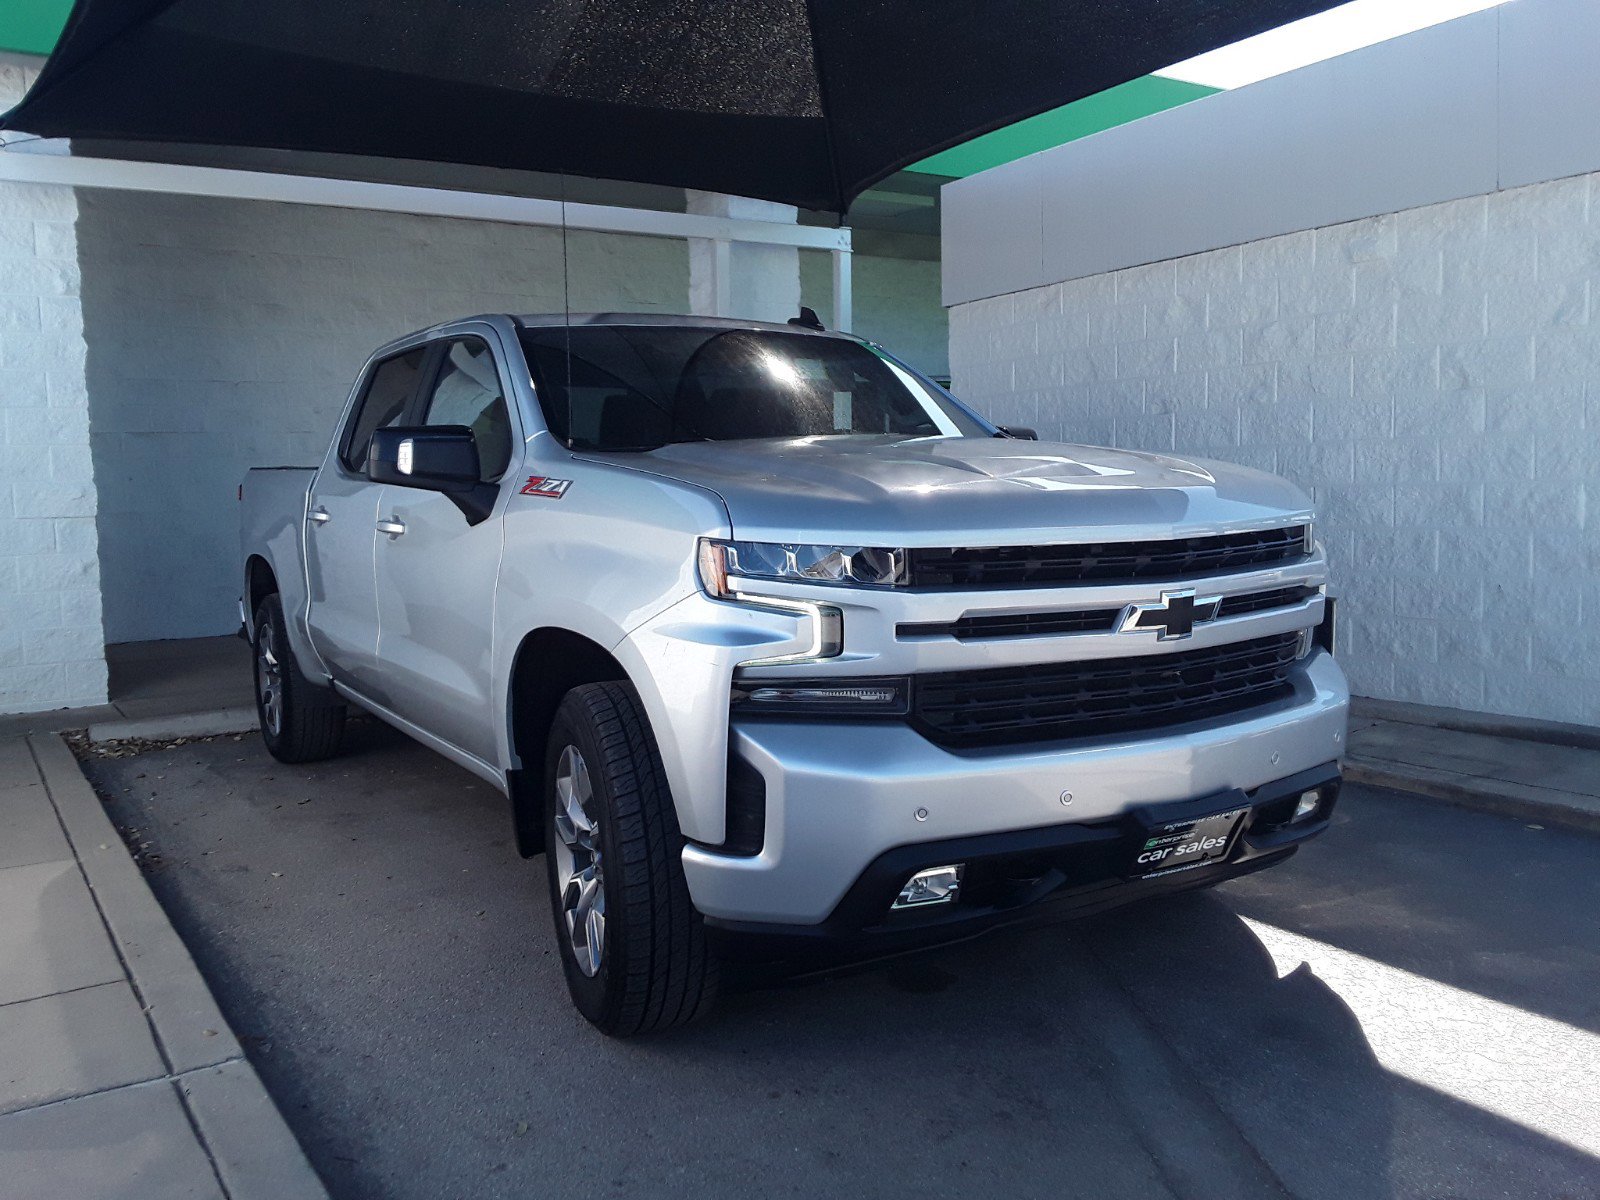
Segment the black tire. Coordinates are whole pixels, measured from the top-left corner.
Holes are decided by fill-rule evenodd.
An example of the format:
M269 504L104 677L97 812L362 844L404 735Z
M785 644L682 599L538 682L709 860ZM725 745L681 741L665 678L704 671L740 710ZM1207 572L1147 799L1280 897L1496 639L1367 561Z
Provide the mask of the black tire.
M707 946L702 918L691 902L681 863L683 839L654 738L635 689L624 682L581 685L566 694L555 716L547 746L544 794L547 873L557 942L572 1001L585 1018L607 1035L622 1037L670 1028L702 1017L714 1003L719 979L718 964ZM586 852L564 833L560 819L568 803L558 795L558 781L568 769L567 795L574 794L569 750L579 755L588 784L588 803L578 796L590 826L586 838L600 850L587 875L576 873ZM569 928L568 912L578 913L586 886L601 906L602 936L595 943ZM569 817L567 831L581 841L584 834Z
M272 756L285 763L304 763L329 758L338 752L346 720L346 706L329 690L313 684L301 673L288 644L284 614L278 594L268 595L256 610L253 663L257 714L263 740Z

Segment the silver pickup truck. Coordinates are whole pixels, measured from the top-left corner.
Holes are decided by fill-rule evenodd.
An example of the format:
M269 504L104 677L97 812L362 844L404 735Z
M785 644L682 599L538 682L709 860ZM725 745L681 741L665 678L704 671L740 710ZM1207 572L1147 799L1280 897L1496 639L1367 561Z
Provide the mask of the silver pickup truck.
M555 930L574 1004L600 1029L619 1036L673 1025L705 1011L729 960L800 972L1213 883L1280 862L1327 825L1337 795L1349 692L1332 653L1332 607L1308 498L1283 479L1224 464L1038 441L992 424L877 345L799 319L787 325L659 316L492 317L432 327L380 347L360 372L320 467L251 470L242 487L242 617L253 644L262 736L277 758L298 763L336 754L348 705L375 714L503 791L524 856L545 852Z

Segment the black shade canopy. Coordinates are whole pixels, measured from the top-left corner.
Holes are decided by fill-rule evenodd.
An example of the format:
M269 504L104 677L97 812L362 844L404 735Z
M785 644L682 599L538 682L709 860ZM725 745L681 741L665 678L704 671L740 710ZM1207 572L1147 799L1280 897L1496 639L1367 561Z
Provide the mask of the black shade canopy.
M858 193L891 172L960 141L1335 4L1337 0L324 0L77 0L61 42L29 95L0 126L50 136L281 148L525 169L721 191L843 212Z

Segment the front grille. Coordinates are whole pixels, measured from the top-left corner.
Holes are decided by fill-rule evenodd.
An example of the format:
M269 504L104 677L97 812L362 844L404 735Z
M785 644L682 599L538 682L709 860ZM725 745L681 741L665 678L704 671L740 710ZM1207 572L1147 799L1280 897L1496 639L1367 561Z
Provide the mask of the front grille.
M955 621L902 623L896 626L896 636L903 639L952 637L963 642L1005 638L1108 632L1114 629L1124 609L1117 607L1102 609L964 616ZM1320 589L1310 586L1298 586L1230 596L1221 601L1215 619L1223 619L1298 605L1318 595Z
M912 588L985 588L1030 585L1119 582L1157 578L1167 581L1276 565L1305 556L1306 528L1301 525L1255 532L1133 542L979 548L922 548L909 550L908 581Z
M948 622L901 623L897 627L897 637L916 638L947 636L966 641L1013 637L1041 636L1072 633L1107 632L1114 627L1123 609L1117 607L1105 609L971 616Z
M1299 605L1319 594L1319 588L1308 586L1298 586L1227 597L1222 601L1217 614L1218 620L1262 611Z
M1179 653L989 670L947 672L917 676L914 681L912 719L925 736L940 744L955 747L1004 744L1157 729L1179 723L1233 713L1279 700L1293 692L1288 674L1297 656L1300 633L1293 632L1229 645Z

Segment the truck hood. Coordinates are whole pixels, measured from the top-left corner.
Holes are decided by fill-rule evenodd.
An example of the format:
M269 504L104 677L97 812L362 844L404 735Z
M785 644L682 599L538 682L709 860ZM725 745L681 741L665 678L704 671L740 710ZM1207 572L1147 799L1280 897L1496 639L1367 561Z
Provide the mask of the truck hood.
M734 534L738 539L871 545L994 545L1191 535L1309 521L1311 502L1297 487L1271 474L1223 463L1104 448L998 438L847 436L776 440L684 443L629 457L641 469L714 491L727 506Z

